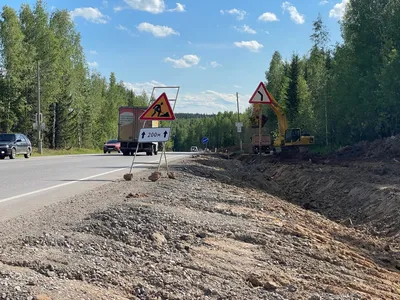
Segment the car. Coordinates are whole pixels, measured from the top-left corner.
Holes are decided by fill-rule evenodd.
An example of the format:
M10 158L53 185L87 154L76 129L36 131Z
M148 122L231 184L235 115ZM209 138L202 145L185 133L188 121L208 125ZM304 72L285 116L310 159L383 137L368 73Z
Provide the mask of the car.
M23 134L19 133L0 133L0 159L3 159L8 156L11 159L15 159L17 155L24 155L25 158L29 158L32 153L32 145L28 137Z
M192 146L191 148L191 152L198 152L199 151L197 146Z
M121 152L120 149L121 146L119 141L114 139L110 140L109 140L105 143L104 144L103 149L104 153L111 153L113 151L117 151L119 153Z

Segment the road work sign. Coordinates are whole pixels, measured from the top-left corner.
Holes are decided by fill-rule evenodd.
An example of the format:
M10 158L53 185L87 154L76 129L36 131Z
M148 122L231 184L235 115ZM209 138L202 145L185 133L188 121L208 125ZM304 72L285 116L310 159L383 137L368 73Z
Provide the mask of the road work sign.
M140 116L140 120L175 120L175 116L171 107L168 99L166 93L162 93L156 101L150 105L148 109Z
M143 142L165 142L169 140L171 128L143 128L140 130L138 142L142 143Z
M258 104L271 104L272 102L272 100L270 98L266 88L263 82L260 82L260 83L255 91L249 101L249 103Z

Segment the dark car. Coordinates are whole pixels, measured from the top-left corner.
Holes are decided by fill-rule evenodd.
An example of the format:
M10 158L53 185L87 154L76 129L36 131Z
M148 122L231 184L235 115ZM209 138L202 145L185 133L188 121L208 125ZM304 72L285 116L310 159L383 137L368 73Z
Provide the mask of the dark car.
M110 153L112 151L118 151L116 152L120 153L120 142L117 141L119 140L110 140L105 143L104 144L103 149L104 153Z
M30 158L32 151L32 146L30 141L25 135L17 133L0 133L0 159L3 159L8 156L11 160L12 159L16 158L16 155L21 155L23 154L25 158Z

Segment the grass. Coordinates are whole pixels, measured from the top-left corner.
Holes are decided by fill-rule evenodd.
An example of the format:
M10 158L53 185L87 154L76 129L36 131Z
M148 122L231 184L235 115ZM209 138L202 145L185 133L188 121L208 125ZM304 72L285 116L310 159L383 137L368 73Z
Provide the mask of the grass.
M32 155L34 157L46 156L65 155L87 154L98 154L103 153L101 149L91 149L79 148L63 149L59 149L55 150L51 149L43 148L43 154L39 154L38 149L34 147Z

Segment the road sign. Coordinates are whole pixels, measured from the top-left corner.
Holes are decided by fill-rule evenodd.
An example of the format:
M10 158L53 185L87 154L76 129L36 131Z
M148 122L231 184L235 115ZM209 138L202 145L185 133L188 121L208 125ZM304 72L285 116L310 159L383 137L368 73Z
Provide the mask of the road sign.
M240 133L241 131L242 126L243 128L243 123L241 122L236 122L235 124L237 128L237 132Z
M202 142L201 140L202 144L207 144L209 140L207 137L202 138Z
M162 128L143 128L140 130L138 142L142 143L143 142L165 142L169 140L170 134L170 129L172 128L164 128L160 127Z
M175 116L168 100L166 93L162 93L156 101L150 105L148 109L140 116L140 120L175 120Z
M271 104L272 102L272 100L270 98L266 88L263 82L260 82L260 83L249 101L249 103L266 104Z

